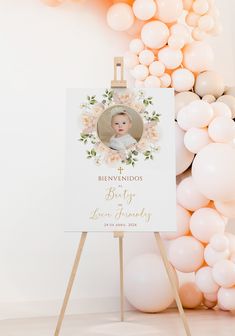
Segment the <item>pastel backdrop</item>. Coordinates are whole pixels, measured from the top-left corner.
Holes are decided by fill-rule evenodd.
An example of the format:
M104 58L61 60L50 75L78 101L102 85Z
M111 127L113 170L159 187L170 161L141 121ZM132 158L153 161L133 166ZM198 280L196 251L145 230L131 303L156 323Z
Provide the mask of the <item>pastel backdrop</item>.
M112 57L125 53L129 41L123 33L116 33L107 27L105 20L106 10L104 2L100 0L77 3L67 3L57 8L46 7L38 0L10 0L6 1L0 0L0 37L2 42L0 71L1 75L0 83L1 97L0 103L1 183L0 202L1 206L0 219L0 318L8 318L57 314L63 295L79 238L79 234L63 234L63 189L64 155L65 89L69 87L101 87L108 86L112 75ZM117 241L109 234L95 234L89 234L69 309L69 313L108 311L115 311L119 308L118 259L118 250ZM235 67L234 61L235 47L231 42L234 34L233 15L235 11L235 4L230 0L223 1L218 0L224 31L219 37L209 40L216 52L216 68L223 76L227 85L234 85ZM150 234L127 234L125 238L125 261L130 260L135 255L145 252L156 252L155 238Z

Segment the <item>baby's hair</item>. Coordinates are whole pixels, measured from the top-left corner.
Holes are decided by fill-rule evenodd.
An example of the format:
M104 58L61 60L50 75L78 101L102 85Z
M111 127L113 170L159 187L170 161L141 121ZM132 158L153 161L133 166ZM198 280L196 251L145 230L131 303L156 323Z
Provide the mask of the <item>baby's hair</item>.
M121 111L123 112L119 112L113 115L111 119L112 121L114 117L118 115L125 116L127 116L130 122L132 122L132 118L131 117L127 112L126 110Z

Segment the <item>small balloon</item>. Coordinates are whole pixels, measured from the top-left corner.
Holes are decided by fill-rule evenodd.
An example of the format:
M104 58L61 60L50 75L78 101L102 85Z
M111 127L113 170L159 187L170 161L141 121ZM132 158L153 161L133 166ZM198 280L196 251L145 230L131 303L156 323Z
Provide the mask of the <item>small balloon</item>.
M182 285L179 290L179 293L182 304L184 308L192 309L196 308L201 305L203 299L203 295L202 293L194 282L187 282Z
M174 71L173 72L171 76L172 80L172 87L178 92L188 91L192 89L194 85L195 79L193 73L187 69L178 69Z
M133 25L134 21L134 15L132 9L132 7L125 3L116 3L111 6L108 10L107 15L107 23L109 27L116 31L125 31L127 30Z
M229 248L229 241L227 237L223 234L217 233L212 236L210 240L211 247L216 251L220 252L224 251Z
M184 143L187 149L193 153L197 154L200 150L210 143L212 142L208 134L208 132L207 128L190 128L186 133L184 139Z
M189 167L193 160L194 156L194 154L187 150L184 144L184 131L179 127L177 123L175 123L175 129L176 153L176 175L180 175L181 174Z
M227 288L225 288L221 287L218 292L218 301L219 305L221 305L224 309L233 311L234 309L235 311L235 287Z
M133 4L133 11L136 17L141 20L147 20L151 19L154 15L156 11L156 5L155 1L151 0L135 0Z
M156 17L161 21L167 23L175 22L181 15L183 11L183 5L182 0L156 0L157 8Z
M137 55L134 53L130 52L126 52L124 56L124 63L125 67L129 68L127 69L132 69L137 65L139 64L139 60Z
M155 20L152 21L147 23L143 26L141 33L141 38L144 43L147 47L157 49L161 48L167 43L169 35L169 30L167 26L162 22Z
M229 259L228 258L230 254L230 253L228 249L225 250L220 252L216 251L212 248L211 244L209 244L205 247L204 256L205 260L208 265L212 267L218 262L221 260Z
M212 268L208 266L206 266L201 268L196 272L195 277L195 281L199 289L204 293L213 293L219 290L219 286L214 280L212 274Z
M161 49L158 54L159 61L160 61L164 64L167 69L174 69L181 65L183 57L181 50L174 50L167 46Z
M205 0L198 0L194 1L194 2L192 6L193 10L196 14L203 15L208 12L209 8L209 5L207 1Z
M230 218L235 218L235 200L231 200L233 201L224 202L216 201L214 203L217 210L224 216Z
M212 120L208 128L208 132L211 139L216 142L221 143L227 143L232 141L235 137L235 124L233 120L229 117L222 116L218 116Z
M144 51L144 44L141 39L136 38L136 39L131 40L130 45L129 43L129 48L132 53L139 54L143 49Z
M230 108L232 115L233 120L235 117L235 97L230 95L224 95L220 97L216 100L219 102L222 102L227 105Z
M150 50L145 50L141 51L139 55L139 59L140 63L145 65L149 65L154 61L154 57L155 57L153 52Z
M214 266L212 271L212 275L215 282L220 286L227 288L231 287L235 285L235 265L232 261L228 260L220 260L222 261L218 261Z
M213 119L220 116L231 118L232 118L232 114L230 108L225 103L218 101L211 103L211 107L213 108L214 115L213 113Z
M161 77L160 75L161 87L166 88L170 86L171 82L171 76L168 74L167 73L163 74Z
M177 118L177 117L179 110L186 106L190 103L195 100L199 100L200 99L198 95L193 92L185 91L186 92L181 92L176 94L175 97L175 111L176 113L175 118Z
M149 67L149 71L151 75L157 76L161 76L163 75L165 71L165 67L163 63L159 61L155 61L151 63Z
M136 65L131 72L131 73L135 79L141 80L145 80L147 77L149 73L148 67L146 65L140 64L138 65Z
M160 88L161 84L161 82L159 78L155 76L150 75L150 76L147 77L144 82L145 86L145 87L150 88Z

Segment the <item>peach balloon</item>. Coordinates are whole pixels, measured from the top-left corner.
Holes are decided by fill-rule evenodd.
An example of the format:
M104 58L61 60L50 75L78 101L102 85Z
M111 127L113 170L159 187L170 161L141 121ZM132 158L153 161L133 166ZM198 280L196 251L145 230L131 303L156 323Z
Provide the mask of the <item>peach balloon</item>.
M171 35L168 40L168 46L173 49L177 50L178 49L182 49L185 43L185 39L180 35L178 35L174 34L176 35Z
M153 52L150 50L144 50L140 52L139 56L139 60L141 64L149 65L154 61L154 57L155 57Z
M153 313L162 311L169 307L174 299L172 290L162 259L157 254L143 254L133 258L126 267L124 276L125 284L125 294L129 302L136 308L141 311L148 313ZM174 272L176 281L177 281L177 276L172 267L172 271Z
M221 260L215 264L212 271L212 275L215 282L220 286L227 288L231 287L235 285L235 265L232 261L228 260Z
M137 55L134 53L130 52L126 52L124 56L124 61L125 67L130 68L128 69L133 69L135 66L139 64L139 60Z
M208 199L198 191L193 180L191 176L182 180L179 184L177 188L177 202L186 209L192 211L194 211L202 207L203 207L207 206L210 200Z
M148 20L154 16L156 11L156 4L154 0L135 0L133 4L133 11L136 17L141 20Z
M209 301L212 302L217 302L217 298L218 292L213 292L215 293L204 293L204 298Z
M153 75L149 76L145 79L144 83L145 87L150 88L160 88L161 84L161 82L159 78L155 76L151 76Z
M175 123L175 134L176 158L176 175L182 174L190 165L191 164L194 157L194 154L187 150L185 146L184 145L184 140L183 142L185 132L179 127L177 123Z
M209 310L210 309L214 308L217 304L217 302L211 301L205 299L204 301L203 299L203 303L205 307L206 306Z
M165 67L163 63L159 61L155 61L151 63L149 67L149 71L151 75L157 76L161 76L163 75L165 71Z
M176 94L175 97L175 111L176 113L175 115L176 119L179 111L179 110L186 106L190 103L195 100L199 100L200 99L198 95L192 92L184 91L186 92L181 92Z
M187 282L182 285L179 290L179 293L182 304L184 308L188 308L191 309L196 308L201 305L203 299L203 295L202 293L194 282Z
M233 201L224 202L216 201L214 203L217 210L224 216L230 218L235 218L235 200L231 200Z
M209 8L209 5L207 1L205 0L198 0L194 1L194 2L192 6L193 9L196 14L203 15L208 12Z
M147 47L155 49L161 48L167 43L169 35L169 30L167 26L162 22L155 20L152 21L147 23L143 26L141 33L141 36L142 40Z
M187 149L193 153L197 153L204 147L208 144L212 142L208 134L207 128L190 128L186 133L184 139L184 143Z
M179 237L182 236L189 234L189 221L191 216L189 212L181 206L177 204L176 209L176 223L177 231L175 232L162 232L161 235L163 239L171 240Z
M183 5L182 0L156 0L157 8L156 17L163 22L168 23L174 22L180 17L183 12Z
M173 24L170 28L170 32L171 36L179 36L184 39L184 42L185 44L189 42L190 40L190 32L187 26L183 24L179 23L175 23L177 24Z
M183 57L181 50L176 50L169 48L171 47L166 46L159 51L158 55L159 61L160 61L165 65L167 69L174 69L181 65Z
M186 23L191 27L196 27L198 23L198 21L200 17L199 15L191 11L186 15L185 19Z
M213 110L209 103L206 102L201 100L197 100L192 102L188 105L179 111L177 116L177 120L180 127L185 130L188 130L193 127L202 128L208 126L213 117Z
M216 99L213 95L208 94L204 96L203 95L202 100L209 102L207 103L213 103L217 100Z
M223 234L225 229L225 224L223 219L219 213L215 210L211 208L203 208L196 210L192 215L190 221L190 229L193 236L199 240L204 243L208 243L213 235L217 233L219 233Z
M172 86L177 92L181 92L190 90L193 88L195 80L193 73L187 69L178 69L174 71L171 76L172 80Z
M205 260L208 265L212 267L219 261L221 260L228 259L230 253L228 249L224 251L220 252L216 251L212 248L211 244L209 244L205 247L204 256Z
M217 233L212 236L210 240L211 247L216 251L220 252L224 251L229 248L229 241L227 237L223 234L221 234Z
M205 71L197 76L195 84L195 91L198 95L202 97L208 94L212 95L216 98L220 97L223 94L225 86L224 85L224 81L222 77L217 73L214 71Z
M191 9L193 2L193 0L183 0L183 6L185 10L189 11Z
M213 293L219 290L219 286L214 280L212 274L212 268L208 266L206 266L201 268L196 272L195 277L195 281L199 289L204 293Z
M235 137L235 124L233 120L229 117L220 116L213 119L208 128L208 132L211 139L216 142L227 143L232 141Z
M125 31L127 30L133 25L134 21L134 15L132 9L132 7L125 3L116 3L111 6L108 10L107 15L107 23L109 27L116 31Z
M215 22L212 16L208 15L204 15L199 18L198 25L199 29L200 29L207 32L208 31L209 31L214 27L215 23Z
M131 40L130 44L129 45L129 49L132 53L139 54L143 49L144 51L144 44L141 39L136 38L136 39Z
M212 102L211 106L213 109L213 118L215 118L221 116L225 117L232 118L232 114L230 109L225 103L218 101L214 102Z
M203 253L204 249L203 245L196 239L190 236L183 236L171 241L168 253L171 264L179 271L187 273L193 272L199 269L202 265L204 261Z
M138 64L140 65L136 65L132 71L131 72L131 73L135 79L141 80L145 80L147 77L149 73L149 71L147 66L142 64Z
M168 74L167 73L163 74L161 77L160 75L161 87L166 88L170 86L171 82L171 76Z
M192 31L192 36L194 40L199 41L203 41L207 36L206 32L201 30L199 27L195 27Z
M219 97L217 101L218 102L222 102L226 104L230 109L232 114L232 117L234 120L235 116L235 97L230 95L224 95L220 97Z
M185 46L183 51L184 53L183 64L185 67L193 72L201 72L206 70L210 70L213 66L214 60L214 54L212 49L210 45L205 42L199 41L195 41L190 43Z
M221 287L218 292L218 302L224 309L229 310L235 310L235 287L229 288L225 288Z
M199 190L203 194L208 198L212 200L219 201L231 201L235 199L235 173L235 148L228 144L216 143L211 143L202 149L196 156L193 162L192 169L192 175L194 179L196 185Z

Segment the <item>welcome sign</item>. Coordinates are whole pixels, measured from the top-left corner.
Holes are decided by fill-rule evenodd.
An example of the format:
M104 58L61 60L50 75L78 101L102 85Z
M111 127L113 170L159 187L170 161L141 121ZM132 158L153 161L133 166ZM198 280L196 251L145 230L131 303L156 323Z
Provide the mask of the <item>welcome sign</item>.
M67 136L66 145L66 172L65 176L66 204L65 215L66 231L149 231L153 232L164 231L176 231L175 164L174 97L174 89L69 89L68 93L67 120L66 132Z

